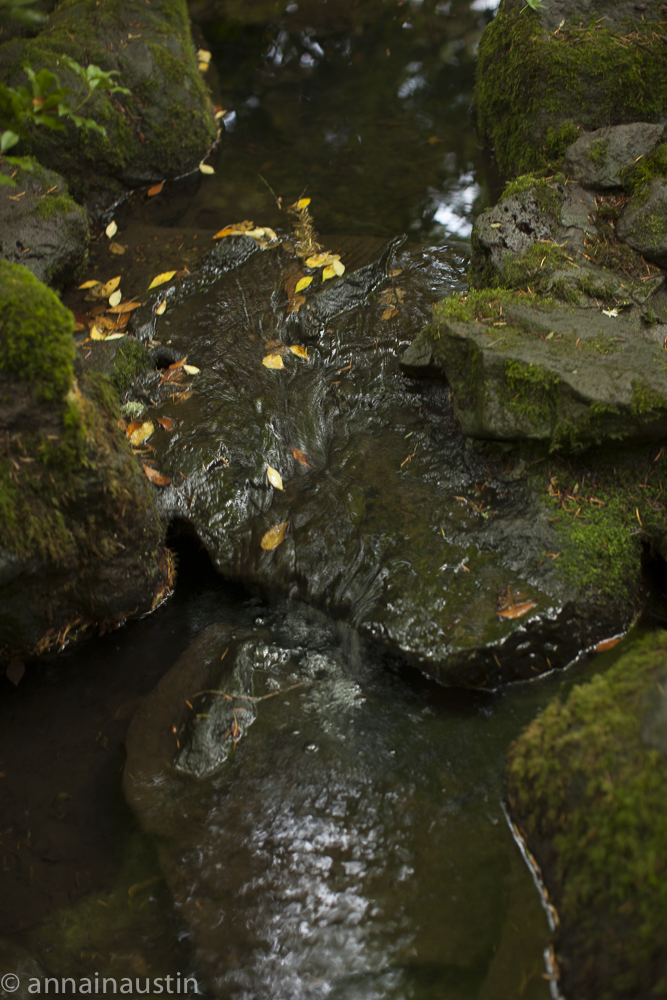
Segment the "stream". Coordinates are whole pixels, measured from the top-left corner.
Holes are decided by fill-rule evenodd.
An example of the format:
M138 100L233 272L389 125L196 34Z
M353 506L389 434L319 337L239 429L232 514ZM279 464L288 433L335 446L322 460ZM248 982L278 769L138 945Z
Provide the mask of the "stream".
M225 129L212 178L186 178L151 201L133 200L118 217L125 232L203 234L245 218L286 233L285 215L277 201L309 197L321 239L354 268L368 267L398 233L409 240L393 249L395 270L409 276L401 320L382 340L380 312L350 329L333 317L326 344L298 326L309 352L308 375L290 358L292 404L269 385L284 373L261 368L265 341L286 331L274 308L285 248L255 252L242 275L208 279L170 302L161 330L203 370L195 396L174 413L186 426L155 444L159 466L174 483L160 497L179 567L175 595L150 616L32 665L17 689L5 681L0 710L0 851L3 907L0 911L0 969L21 975L20 998L29 976L140 978L193 977L201 994L228 1000L548 1000L544 956L550 937L547 913L503 813L503 766L509 744L558 692L616 659L625 646L538 680L485 691L442 687L418 671L451 647L462 652L509 633L495 615L496 591L508 581L531 597L550 589L515 556L512 573L497 568L482 540L462 559L461 538L489 536L490 526L447 498L454 488L472 490L485 474L475 457L463 453L443 388L421 386L421 396L395 373L402 328L425 323L431 303L464 286L468 242L473 217L498 195L469 121L475 48L493 5L460 1L330 3L244 5L243 21L231 3L192 6L215 66L214 94L225 110ZM251 547L278 520L310 531L296 572L291 534L275 556ZM418 440L433 462L386 497L381 488ZM533 515L491 482L485 499L506 514L519 538ZM505 643L517 679L531 676L533 650ZM267 462L284 470L285 496L269 491L262 479ZM324 396L349 359L358 381ZM289 468L296 484L290 493L286 457L296 444L310 460ZM362 520L367 549L346 576ZM393 590L380 606L376 582L391 570ZM570 636L549 639L567 662ZM485 661L468 680L474 687L492 668ZM200 460L207 447L215 475Z

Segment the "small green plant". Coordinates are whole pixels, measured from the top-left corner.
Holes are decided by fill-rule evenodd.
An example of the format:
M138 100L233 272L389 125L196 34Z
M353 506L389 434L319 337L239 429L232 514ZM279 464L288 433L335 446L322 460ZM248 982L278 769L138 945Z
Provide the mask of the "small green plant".
M532 11L537 11L544 7L542 0L527 0L526 4L522 10L526 10L526 7L530 7Z
M118 75L118 71L105 71L93 64L85 68L69 57L63 57L63 61L69 70L80 80L83 87L83 95L73 107L68 96L74 92L69 88L62 87L56 75L45 67L36 73L29 65L25 67L29 85L9 86L0 82L0 157L15 146L27 134L29 125L39 125L53 129L65 128L63 119L70 119L77 128L86 128L106 135L106 130L93 119L81 117L79 112L96 91L106 90L110 93L130 94L129 90L118 85L113 78ZM30 162L24 158L4 157L10 163L30 170ZM0 184L13 184L12 178L0 173Z

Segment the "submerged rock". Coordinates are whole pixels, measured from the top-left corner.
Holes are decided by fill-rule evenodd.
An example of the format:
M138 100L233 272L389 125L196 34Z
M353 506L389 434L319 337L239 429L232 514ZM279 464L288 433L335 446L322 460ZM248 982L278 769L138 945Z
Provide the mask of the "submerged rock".
M41 167L33 160L30 170L3 164L0 169L5 175L11 174L16 186L0 185L0 259L26 266L39 280L60 289L66 282L74 280L85 263L89 237L88 224L85 211L69 196L66 183L60 175Z
M667 982L667 964L664 948L664 927L667 920L667 900L663 872L667 840L667 811L663 794L667 773L664 686L667 679L667 634L660 631L634 644L608 671L574 688L567 698L555 700L523 733L508 755L507 777L510 808L538 861L561 919L556 940L563 994L591 1000L661 995Z
M171 558L164 546L164 529L159 521L147 483L117 428L118 411L107 380L83 372L74 361L73 318L54 295L25 268L0 261L0 428L4 445L0 468L0 654L27 654L64 643L69 632L93 624L110 627L129 615L148 610L171 590L172 573Z

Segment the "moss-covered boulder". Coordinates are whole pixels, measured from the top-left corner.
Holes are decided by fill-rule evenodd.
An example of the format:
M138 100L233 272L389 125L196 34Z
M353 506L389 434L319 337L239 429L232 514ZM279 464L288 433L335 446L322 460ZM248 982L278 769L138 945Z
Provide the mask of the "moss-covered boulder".
M57 288L74 279L86 261L89 233L86 213L69 195L66 183L59 174L41 167L34 160L28 170L0 163L0 171L14 180L16 186L0 185L0 259L26 266L40 280Z
M525 731L509 752L507 767L508 796L512 815L522 830L540 866L561 918L555 944L561 970L563 995L581 1000L620 1000L667 995L667 956L664 945L664 930L667 925L667 804L664 793L667 775L667 632L656 633L636 644L606 672L574 688L567 698L555 700Z
M620 238L644 257L662 267L667 267L667 179L655 179L650 182L646 191L642 191L627 204L617 227Z
M522 0L502 0L496 19L484 30L479 49L475 103L479 132L493 149L502 175L513 176L556 164L581 130L589 131L608 126L640 121L652 123L661 122L667 100L667 68L659 24L665 17L657 4L583 0L544 3L537 12Z
M148 610L170 590L172 571L169 555L164 546L164 530L156 513L147 482L117 427L118 416L113 391L105 377L84 373L76 361L73 335L74 320L55 295L23 267L0 261L0 563L0 655L26 654L61 644L71 630L94 624L109 628L128 615Z
M641 159L650 154L664 136L665 130L663 125L643 122L635 122L627 125L612 126L584 133L565 151L564 164L567 174L580 183L598 190L616 189L623 186L623 174Z
M81 84L62 60L67 55L83 65L96 64L106 71L118 70L117 82L131 91L130 96L96 92L79 112L104 126L107 136L66 122L66 133L36 127L27 145L41 163L66 175L73 196L94 210L103 209L131 188L148 182L180 176L195 169L217 136L210 96L199 72L184 0L109 0L102 5L96 0L62 0L50 16L47 27L36 38L0 44L0 77L13 84L26 81L22 66L28 62L35 71L45 67L57 74L61 85L73 88L73 107Z

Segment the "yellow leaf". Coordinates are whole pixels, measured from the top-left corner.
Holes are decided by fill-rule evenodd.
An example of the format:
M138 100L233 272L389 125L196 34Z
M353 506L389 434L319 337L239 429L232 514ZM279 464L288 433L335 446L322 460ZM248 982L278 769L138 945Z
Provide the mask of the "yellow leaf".
M308 355L307 350L305 347L298 345L291 345L290 348L291 353L303 359L308 360Z
M93 340L105 340L106 336L97 326L93 326L90 331L90 338Z
M398 314L398 308L395 306L390 306L385 309L381 315L381 319L386 321L389 320Z
M207 175L214 174L215 172L214 168L211 166L202 162L199 164L199 168L200 172Z
M118 228L116 222L112 220L106 228L105 232L107 237L111 239L117 232Z
M272 369L284 369L284 363L280 354L274 353L265 356L262 360L262 364L266 367Z
M210 51L200 48L197 52L197 59L201 62L209 63L211 61L212 55Z
M112 293L109 298L109 304L112 308L118 306L122 298L122 292L118 289Z
M166 299L163 299L157 306L155 310L156 315L163 315L166 309L166 303L167 305Z
M267 476L270 483L273 487L279 490L284 491L282 479L280 473L275 469L269 465L267 467Z
M98 298L106 298L112 294L117 288L121 280L121 276L116 276L115 278L111 279L107 282L95 293Z
M215 120L218 121L222 119L226 115L227 111L225 109L221 109L215 112Z
M337 276L342 276L345 271L345 265L339 260L334 260L331 266L332 266L334 271Z
M197 367L191 365L183 364L183 370L190 375L194 375L200 373L200 369Z
M127 247L116 242L111 241L109 245L109 249L112 254L117 255L122 255L126 252Z
M89 289L101 284L96 280L89 280L77 287L82 290L85 289Z
M311 284L313 279L312 276L303 276L297 283L295 289L295 293L297 294L306 288Z
M274 230L269 227L264 227L264 236L268 238L270 241L274 242L279 239L277 235Z
M106 340L109 341L117 339L122 339L125 335L126 334L122 333L116 332L118 333L114 333L107 335Z
M262 228L257 228L246 231L245 235L257 240L263 237L266 231Z
M135 430L131 434L129 439L131 444L136 447L141 444L154 433L154 424L150 421L145 421Z
M297 210L302 210L306 208L310 204L311 200L310 198L301 198L296 204Z
M336 273L332 265L329 265L324 268L322 272L322 280L323 282L336 276Z
M136 301L126 301L122 306L118 305L114 306L105 311L109 313L128 313L140 307L143 303Z
M288 521L270 528L261 539L261 547L265 550L270 551L278 547L284 541L286 530L290 522Z
M209 64L208 62L200 61L198 64L198 68L201 73L206 72L209 68Z
M163 272L155 277L152 281L148 288L148 290L158 286L169 281L173 278L176 273L175 269L174 271Z
M305 261L307 267L316 268L332 264L334 260L338 260L340 255L333 255L327 252L321 252L323 253L316 254L310 257Z

